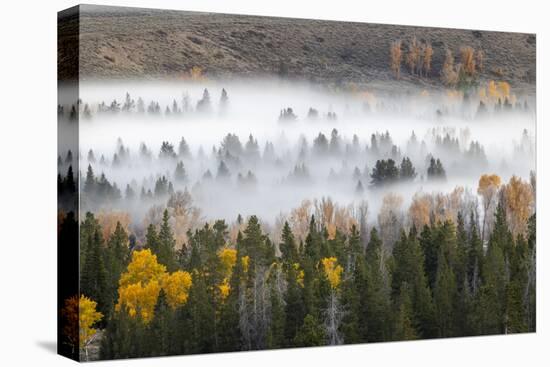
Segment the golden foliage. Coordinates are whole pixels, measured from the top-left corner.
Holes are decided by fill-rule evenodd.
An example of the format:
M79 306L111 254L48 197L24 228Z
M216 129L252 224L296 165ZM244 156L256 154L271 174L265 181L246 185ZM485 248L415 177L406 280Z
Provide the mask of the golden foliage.
M119 287L119 300L114 310L119 311L124 307L130 317L140 316L141 320L146 324L152 320L154 316L154 309L161 289L158 280L154 279L145 284L141 282L130 284L124 287Z
M226 299L230 292L231 288L229 282L227 278L224 278L224 279L220 285L218 285L218 288L220 292L221 299L224 300Z
M127 271L121 275L119 283L119 298L114 310L119 311L124 308L131 317L139 316L144 323L148 323L154 318L154 310L161 288L166 294L168 303L173 309L186 303L189 290L192 285L192 277L188 272L182 271L177 271L171 274L168 274L164 265L158 263L156 255L152 254L150 249L132 252L132 260L128 266Z
M479 92L480 98L484 103L496 103L500 100L502 103L507 99L512 103L517 99L511 92L511 88L508 82L503 81L495 82L494 80L490 80L487 84L485 88L481 88Z
M76 295L65 300L63 308L61 312L65 320L63 327L63 333L74 347L84 348L90 342L97 331L93 326L103 318L103 314L97 311L96 310L97 303L91 299L83 295L81 295L79 299Z
M463 70L468 76L474 76L476 72L476 62L475 53L474 49L470 46L464 46L460 48L461 62Z
M91 339L96 333L97 330L92 327L97 322L99 322L103 318L103 314L97 311L96 310L97 303L89 298L81 294L79 301L79 324L80 344L79 342L80 347L86 346Z
M119 283L120 287L125 287L129 285L138 283L140 282L146 284L152 281L159 281L166 272L166 268L164 265L157 263L157 256L152 253L150 249L143 249L145 250L135 251L132 254L132 259L128 267L126 272L122 274Z
M400 73L402 58L402 51L401 49L402 43L399 39L398 41L392 42L390 46L390 68L394 74L396 78L400 78Z
M242 264L244 273L247 273L249 268L249 260L250 260L249 256L243 256L241 259Z
M218 258L220 259L221 267L222 267L221 271L224 276L222 283L218 285L218 289L219 289L222 300L225 300L229 294L231 289L229 282L234 267L237 261L237 250L229 248L222 248L218 253Z
M532 187L529 182L525 182L516 176L512 176L508 183L504 188L504 192L506 207L507 217L510 228L514 236L521 235L525 235L527 228L527 224L528 220L531 215L534 198Z
M173 309L183 305L187 302L189 291L192 285L192 279L191 274L185 271L179 270L171 274L167 274L163 277L162 282L162 288L165 292L168 305Z
M237 259L237 250L230 248L224 248L219 251L218 256L220 260L222 267L222 274L224 274L224 277L230 277L234 266L235 266Z
M304 286L304 276L305 274L303 268L302 270L299 263L294 263L293 266L296 272L296 279L298 284L303 288Z
M492 192L499 187L501 183L501 179L498 175L494 174L485 174L480 177L478 184L478 194L485 196L489 191L490 190Z
M131 222L131 218L129 212L117 211L109 211L101 210L97 215L97 219L98 223L101 227L102 231L103 239L107 242L115 230L118 222L119 222L126 233L130 232L129 231L129 226Z
M325 275L329 281L330 285L332 289L337 289L341 282L341 276L343 272L342 266L338 265L336 257L331 257L327 258L323 258L321 261Z

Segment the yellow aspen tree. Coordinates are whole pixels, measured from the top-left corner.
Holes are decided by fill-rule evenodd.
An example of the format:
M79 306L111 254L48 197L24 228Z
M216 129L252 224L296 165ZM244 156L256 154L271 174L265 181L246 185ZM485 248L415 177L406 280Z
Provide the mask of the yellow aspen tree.
M222 267L222 271L223 275L227 278L231 276L234 265L235 266L237 259L237 250L230 248L224 248L219 251L218 256L220 260Z
M84 295L81 295L79 299L76 295L65 300L63 309L61 310L64 321L63 332L74 349L77 345L79 349L85 351L86 361L88 358L88 346L93 340L98 330L92 327L103 318L103 314L96 310L97 303Z
M222 248L218 253L218 257L220 261L222 267L221 271L224 277L222 281L218 286L222 300L226 299L229 294L231 289L230 284L230 279L235 265L237 261L237 250L230 248Z
M192 285L192 277L190 273L185 271L180 270L169 274L165 275L162 280L162 288L166 295L166 299L169 306L174 309L183 305L188 301L189 291Z
M474 49L470 46L464 46L460 48L461 62L464 72L469 76L474 76L476 72L476 62L475 53Z
M85 349L86 359L88 359L88 350L87 348L89 344L93 339L96 334L97 330L93 328L94 324L98 322L103 318L103 314L97 311L96 312L97 303L89 298L81 295L79 302L79 325L80 347Z
M510 229L514 236L523 235L527 232L528 220L532 213L532 206L534 198L530 183L526 182L514 175L504 187L504 192L506 207L507 218Z
M154 318L154 310L161 287L160 283L166 273L166 267L158 263L156 255L152 254L150 249L132 252L132 259L128 267L126 272L122 274L119 283L119 298L115 310L118 311L125 309L131 317L139 316L144 323L148 323Z
M400 77L400 73L402 58L402 42L399 40L391 43L390 48L390 68L398 80Z
M329 281L330 285L333 290L337 289L341 282L341 276L343 272L342 266L338 265L336 257L330 257L326 258L323 258L321 261L325 275Z

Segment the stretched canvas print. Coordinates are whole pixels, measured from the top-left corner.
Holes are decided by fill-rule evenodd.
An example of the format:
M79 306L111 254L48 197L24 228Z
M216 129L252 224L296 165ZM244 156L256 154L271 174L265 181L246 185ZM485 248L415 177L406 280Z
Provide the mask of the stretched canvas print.
M530 34L99 6L81 5L58 13L59 140L58 173L58 347L61 354L80 361L334 345L532 332L536 330L536 206L535 123L536 37Z

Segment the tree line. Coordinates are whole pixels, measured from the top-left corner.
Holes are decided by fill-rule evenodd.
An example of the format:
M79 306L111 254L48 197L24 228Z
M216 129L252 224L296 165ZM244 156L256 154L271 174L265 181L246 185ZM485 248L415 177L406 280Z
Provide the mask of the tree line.
M101 340L101 358L119 358L326 345L529 332L535 331L536 321L535 297L536 215L529 216L522 231L512 229L503 192L497 195L490 233L482 240L481 230L474 213L459 212L456 220L432 220L418 229L414 224L406 228L398 224L399 238L388 246L383 234L375 225L366 235L353 226L348 234L338 230L332 237L320 221L312 215L305 240L299 240L288 223L284 223L280 243L273 243L263 230L257 217L251 216L233 244L228 239L228 226L222 219L188 232L188 242L177 248L167 210L159 226L148 225L144 240L139 243L118 222L113 232L106 235L93 213L87 213L80 227L81 294L97 303L97 312L104 316L94 326L104 330ZM61 226L77 224L69 221Z

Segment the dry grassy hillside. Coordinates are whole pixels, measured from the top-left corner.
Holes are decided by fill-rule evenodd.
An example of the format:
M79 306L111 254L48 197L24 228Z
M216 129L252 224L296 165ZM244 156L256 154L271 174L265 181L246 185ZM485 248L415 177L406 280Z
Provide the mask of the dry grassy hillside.
M415 36L420 43L432 44L433 49L432 70L426 77L412 76L403 64L401 82L441 86L440 75L446 49L452 50L458 63L460 46L468 46L484 51L483 69L479 73L480 79L495 79L508 81L514 88L533 92L536 77L535 62L536 39L534 35L524 34L343 22L246 16L158 10L89 6L81 6L80 25L80 75L82 79L103 78L174 78L190 76L192 68L209 78L272 75L302 78L316 82L369 84L384 83L395 78L389 67L390 44L401 39L404 58L407 52L407 44Z

